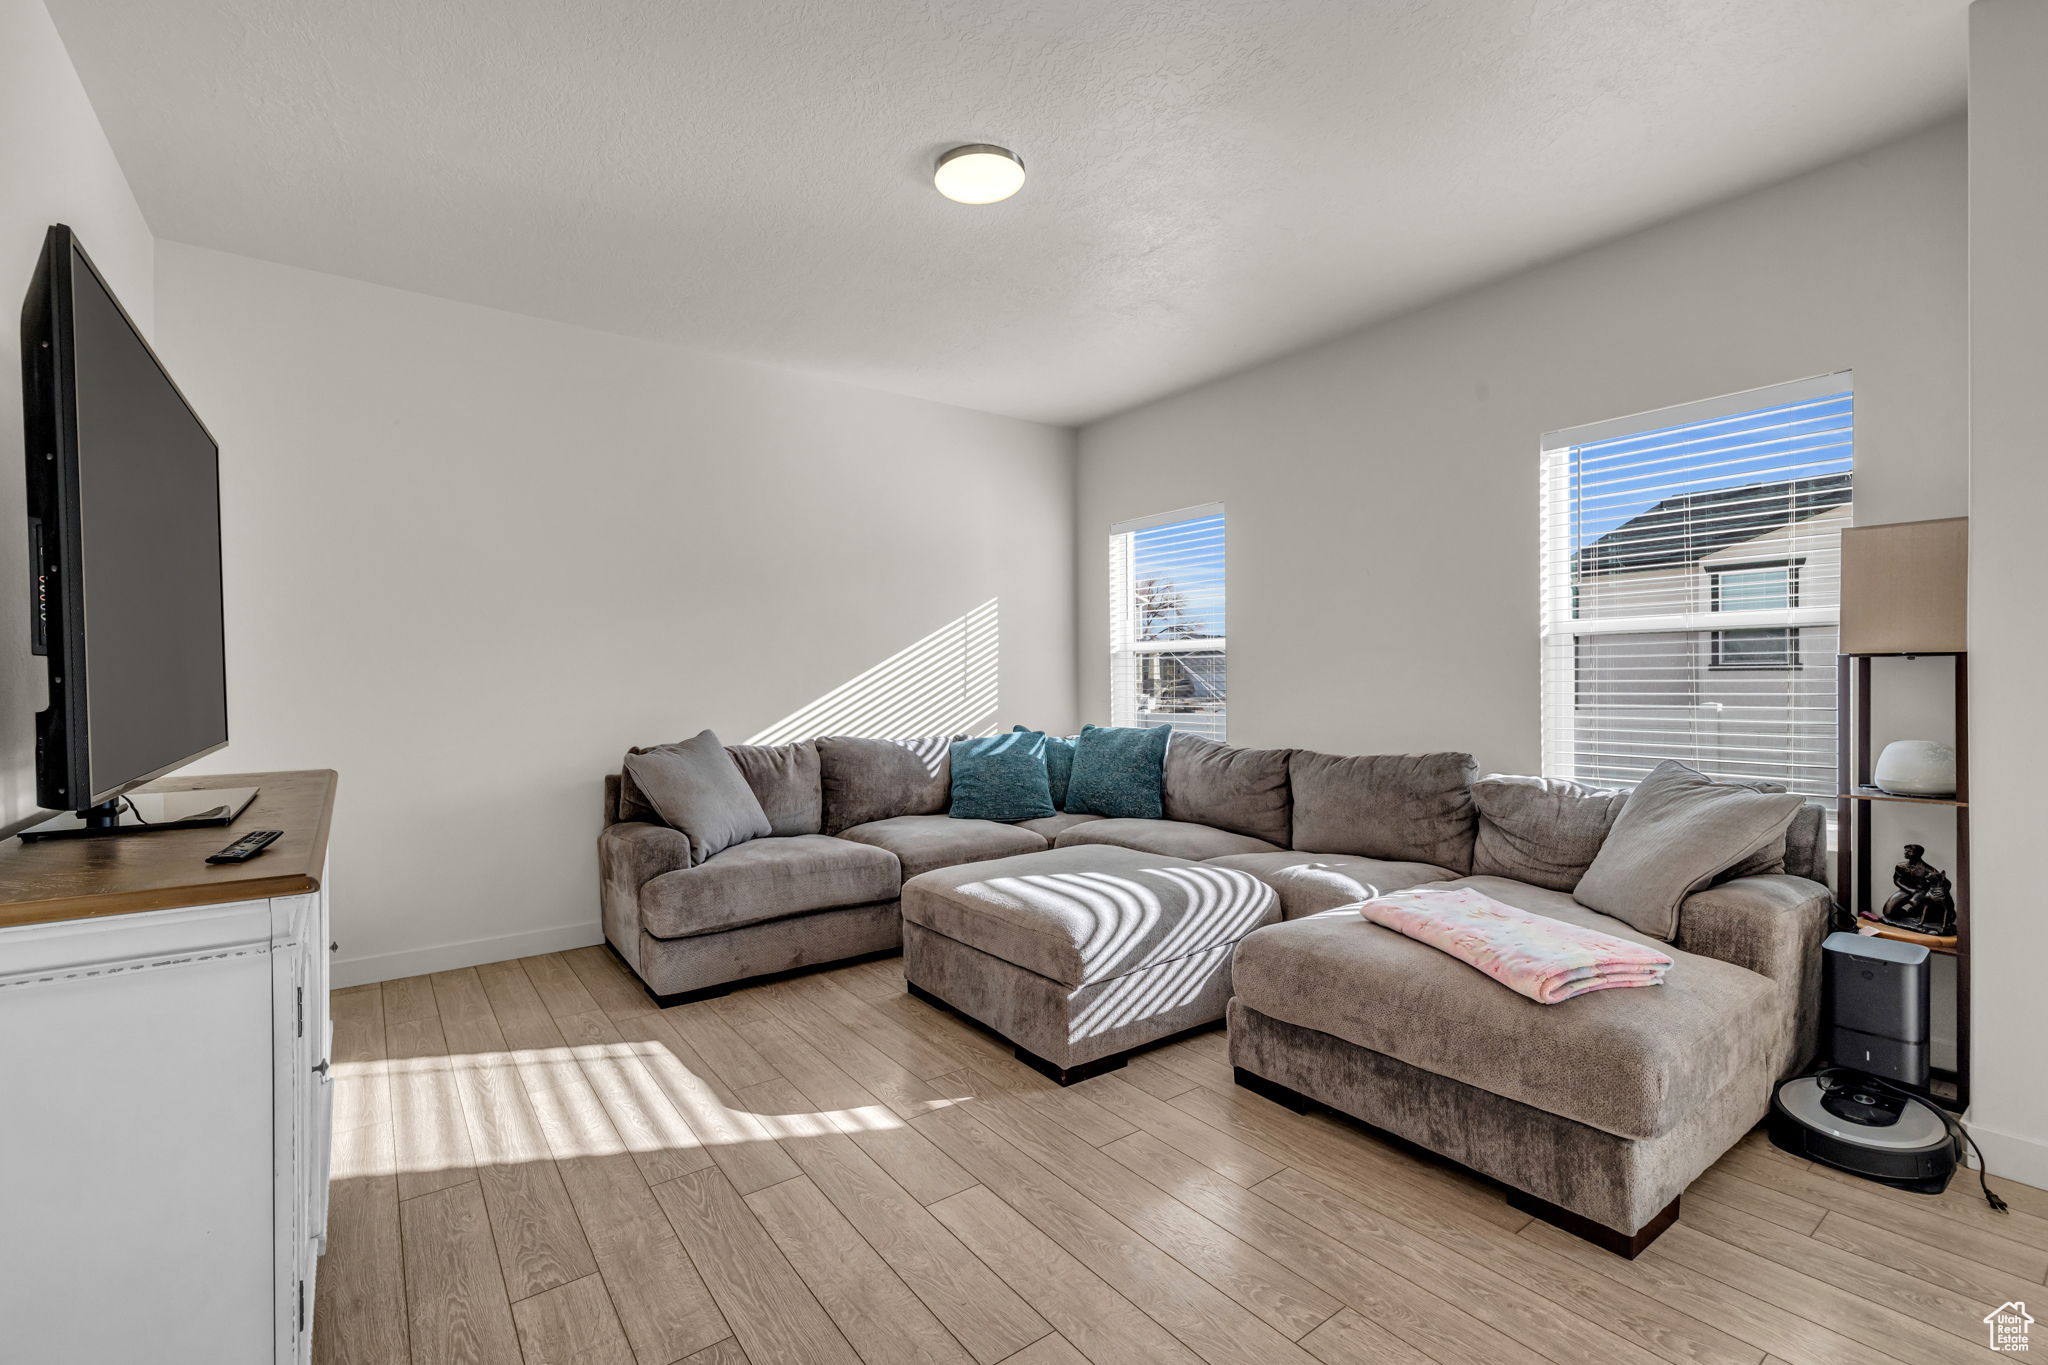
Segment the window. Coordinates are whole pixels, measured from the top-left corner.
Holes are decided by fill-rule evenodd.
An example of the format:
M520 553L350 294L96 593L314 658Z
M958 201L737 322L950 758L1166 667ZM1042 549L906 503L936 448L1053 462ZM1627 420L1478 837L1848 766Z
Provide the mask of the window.
M1717 631L1713 633L1711 667L1717 669L1797 669L1800 664L1798 627L1781 627Z
M1721 777L1775 780L1810 796L1833 796L1836 778L1835 661L1839 607L1840 532L1853 517L1853 391L1846 372L1559 433L1544 439L1541 505L1543 753L1546 774L1605 784L1630 784L1672 757Z
M1120 726L1171 724L1174 728L1221 740L1226 737L1225 572L1225 520L1220 504L1168 513L1115 525L1109 539L1111 610L1111 723Z
M1712 608L1716 613L1783 610L1798 606L1798 564L1791 561L1772 564L1745 565L1712 571ZM1713 633L1711 667L1718 669L1799 667L1799 628L1790 626L1779 627L1718 630Z

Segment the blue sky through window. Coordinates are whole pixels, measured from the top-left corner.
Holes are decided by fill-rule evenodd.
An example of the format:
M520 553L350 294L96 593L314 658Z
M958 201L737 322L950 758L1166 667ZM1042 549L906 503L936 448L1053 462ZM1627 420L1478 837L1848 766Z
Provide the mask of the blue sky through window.
M1140 586L1153 579L1179 596L1177 602L1169 605L1153 595L1157 609L1142 622L1147 638L1159 638L1163 635L1225 636L1224 551L1224 516L1219 514L1144 529L1133 533L1133 578Z
M1723 418L1648 431L1572 448L1569 471L1573 516L1571 547L1576 551L1665 500L1692 492L1849 473L1853 467L1853 392L1846 391L1798 403L1768 407Z

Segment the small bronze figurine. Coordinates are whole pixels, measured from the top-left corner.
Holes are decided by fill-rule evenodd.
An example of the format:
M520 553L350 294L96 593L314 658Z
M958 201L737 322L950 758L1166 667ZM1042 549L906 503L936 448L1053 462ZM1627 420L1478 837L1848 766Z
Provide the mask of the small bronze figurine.
M1956 932L1957 913L1951 883L1946 873L1932 867L1923 860L1924 846L1909 844L1904 847L1905 860L1895 866L1893 877L1897 892L1886 901L1882 915L1883 921L1896 927L1939 937L1953 937Z

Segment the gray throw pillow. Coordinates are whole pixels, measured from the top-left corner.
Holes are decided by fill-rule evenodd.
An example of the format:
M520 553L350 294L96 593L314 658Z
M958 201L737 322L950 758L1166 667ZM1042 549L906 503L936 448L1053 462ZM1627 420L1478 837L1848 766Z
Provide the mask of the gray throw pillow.
M629 751L624 762L625 773L664 823L686 835L693 867L727 848L773 833L770 822L744 775L713 732L708 729L682 743Z
M764 809L775 837L819 834L823 824L820 768L816 745L811 740L776 746L731 745L726 747Z
M1727 870L1776 845L1781 862L1786 831L1805 801L1798 794L1758 792L1752 785L1720 782L1673 760L1654 769L1629 796L1599 852L1572 895L1579 903L1620 919L1637 930L1669 941L1676 934L1682 901Z
M1200 824L1261 839L1286 848L1290 832L1290 794L1287 750L1242 748L1184 732L1172 733L1163 765L1162 798L1165 819Z
M1601 849L1628 797L1628 791L1599 788L1564 779L1514 775L1490 775L1473 784L1472 791L1479 818L1472 862L1472 874L1508 878L1552 890L1569 892L1576 887Z

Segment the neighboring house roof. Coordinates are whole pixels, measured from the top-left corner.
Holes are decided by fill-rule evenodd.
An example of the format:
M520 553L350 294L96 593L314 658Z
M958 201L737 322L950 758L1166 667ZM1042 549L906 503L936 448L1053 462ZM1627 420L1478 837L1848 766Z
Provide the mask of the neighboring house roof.
M1852 495L1852 475L1841 473L1804 479L1758 483L1684 493L1663 500L1578 551L1578 567L1581 575L1608 574L1687 566L1717 552L1848 503Z

